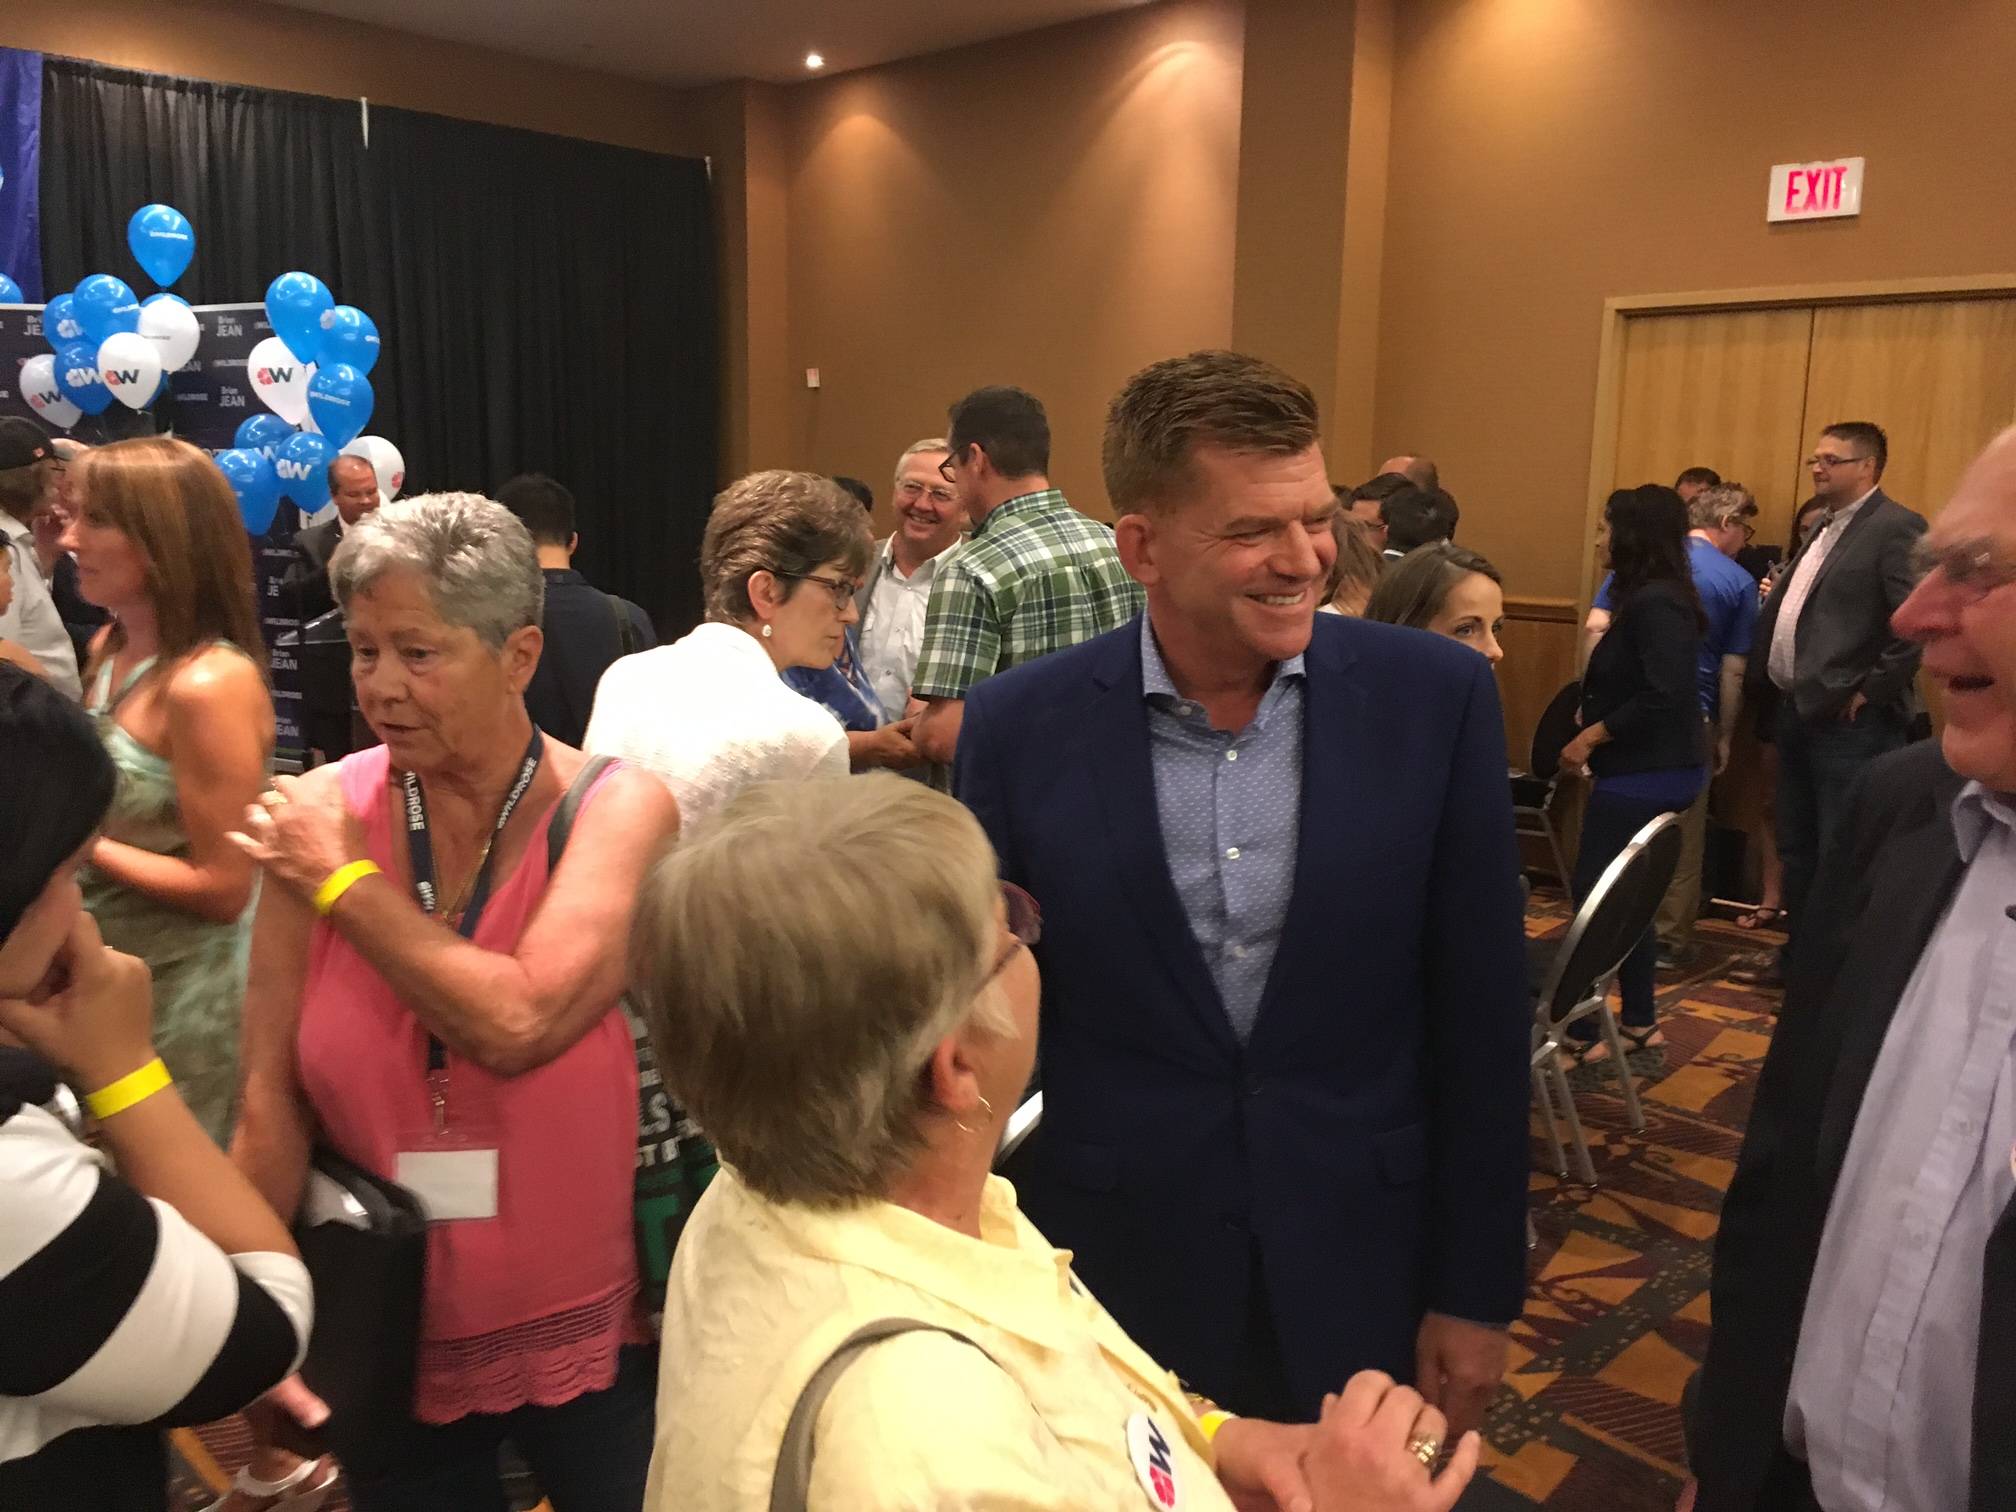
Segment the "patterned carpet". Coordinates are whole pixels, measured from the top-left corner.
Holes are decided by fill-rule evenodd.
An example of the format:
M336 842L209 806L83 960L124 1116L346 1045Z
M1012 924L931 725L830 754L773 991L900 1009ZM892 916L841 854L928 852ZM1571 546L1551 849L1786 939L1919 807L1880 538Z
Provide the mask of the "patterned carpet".
M1538 1236L1528 1308L1514 1331L1512 1373L1487 1424L1485 1465L1460 1505L1463 1512L1521 1512L1538 1504L1563 1512L1666 1512L1681 1487L1684 1459L1678 1402L1706 1344L1711 1248L1721 1199L1734 1169L1757 1072L1767 1049L1777 995L1729 978L1780 938L1704 919L1690 964L1659 976L1660 1017L1669 1045L1632 1055L1648 1126L1642 1135L1630 1131L1612 1073L1584 1067L1571 1075L1600 1182L1593 1193L1553 1176L1536 1121L1532 1211ZM1544 892L1537 895L1528 930L1536 939L1565 929L1566 909Z
M1600 1182L1593 1193L1552 1175L1536 1121L1531 1206L1538 1236L1528 1308L1514 1330L1512 1371L1487 1424L1485 1461L1459 1512L1666 1512L1681 1487L1683 1454L1678 1402L1707 1342L1710 1252L1721 1199L1734 1168L1757 1071L1768 1047L1776 995L1728 978L1780 938L1704 919L1689 966L1660 976L1660 1015L1668 1046L1632 1055L1648 1124L1643 1135L1630 1132L1612 1074L1590 1067L1571 1075ZM247 1438L236 1420L202 1430L217 1475L242 1463ZM1527 927L1536 940L1564 930L1568 914L1559 893L1537 892ZM178 1486L177 1510L207 1505L196 1475L184 1474ZM324 1507L329 1512L348 1506L340 1491Z

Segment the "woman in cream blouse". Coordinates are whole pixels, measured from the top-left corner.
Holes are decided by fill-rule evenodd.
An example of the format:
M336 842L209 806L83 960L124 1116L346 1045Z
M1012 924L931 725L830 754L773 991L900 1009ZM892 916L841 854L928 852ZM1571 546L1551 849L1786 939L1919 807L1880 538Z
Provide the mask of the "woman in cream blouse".
M602 675L583 743L587 754L614 756L657 772L680 803L682 833L691 835L738 792L754 782L848 775L850 750L846 732L828 711L782 683L783 668L831 666L858 614L854 601L872 546L860 504L827 479L810 473L769 471L747 475L716 497L703 538L700 566L708 620L674 644L620 658Z
M1372 1372L1353 1379L1313 1426L1235 1418L1186 1396L1074 1279L1067 1260L1018 1212L1012 1187L989 1173L993 1152L1034 1064L1039 985L1034 901L1002 887L980 825L953 800L889 775L840 782L775 784L745 792L705 834L666 857L646 882L632 943L632 978L673 1090L715 1141L724 1164L680 1240L667 1299L649 1512L755 1512L770 1507L787 1426L815 1373L863 1325L894 1318L924 1325L854 1353L812 1417L811 1459L796 1504L861 1512L915 1508L1055 1509L1280 1507L1316 1512L1447 1512L1475 1468L1478 1441L1467 1434L1446 1470L1431 1480L1446 1424L1416 1393Z

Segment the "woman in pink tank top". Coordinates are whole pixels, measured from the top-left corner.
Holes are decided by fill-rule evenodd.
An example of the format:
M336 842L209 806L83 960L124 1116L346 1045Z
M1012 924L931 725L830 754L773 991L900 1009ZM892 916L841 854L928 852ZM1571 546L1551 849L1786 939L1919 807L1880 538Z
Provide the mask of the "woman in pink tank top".
M501 1506L497 1451L508 1441L528 1461L557 1512L634 1512L650 1450L653 1366L639 1306L631 1209L638 1094L631 1036L619 1010L632 905L644 872L677 830L677 806L656 778L616 766L599 767L534 730L522 699L539 654L541 578L530 536L503 507L471 495L436 495L388 506L352 526L331 563L332 586L346 618L360 708L384 743L279 786L248 813L244 844L271 876L255 925L238 1160L283 1215L297 1210L312 1146L323 1146L414 1193L428 1214L429 1233L413 1402L396 1428L327 1425L359 1512ZM271 1451L240 1488L246 1510L281 1483L291 1462ZM549 829L565 794L575 809L564 852L549 874Z

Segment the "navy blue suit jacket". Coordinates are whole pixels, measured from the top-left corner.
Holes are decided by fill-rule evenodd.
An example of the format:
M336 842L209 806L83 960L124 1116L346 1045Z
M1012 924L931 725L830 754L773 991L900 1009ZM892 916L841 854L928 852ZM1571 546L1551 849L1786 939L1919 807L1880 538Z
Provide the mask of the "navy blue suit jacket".
M1263 1283L1293 1393L1310 1414L1358 1368L1413 1378L1417 1325L1428 1310L1499 1325L1517 1317L1523 1303L1530 1007L1502 717L1490 664L1473 650L1424 633L1319 613L1307 658L1301 831L1291 903L1250 1042L1238 1042L1170 880L1158 817L1140 667L1141 621L987 680L968 694L955 784L994 842L1003 874L1041 902L1043 1128L1019 1177L1026 1211L1054 1242L1074 1250L1080 1277L1142 1345L1207 1395L1238 1379L1254 1281Z

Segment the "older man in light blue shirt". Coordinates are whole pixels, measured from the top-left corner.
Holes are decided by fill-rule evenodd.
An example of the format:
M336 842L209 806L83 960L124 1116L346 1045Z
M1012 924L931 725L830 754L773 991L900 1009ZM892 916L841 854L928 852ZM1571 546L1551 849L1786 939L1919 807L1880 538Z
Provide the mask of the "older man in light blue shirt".
M1701 1512L1987 1512L2016 1507L2016 923L2016 428L1977 458L1919 547L1918 584L1892 617L1893 631L1923 647L1923 672L1943 694L1943 736L1872 762L1860 780L1807 908L1784 1011L1763 1074L1717 1243L1710 1343L1691 1444Z

